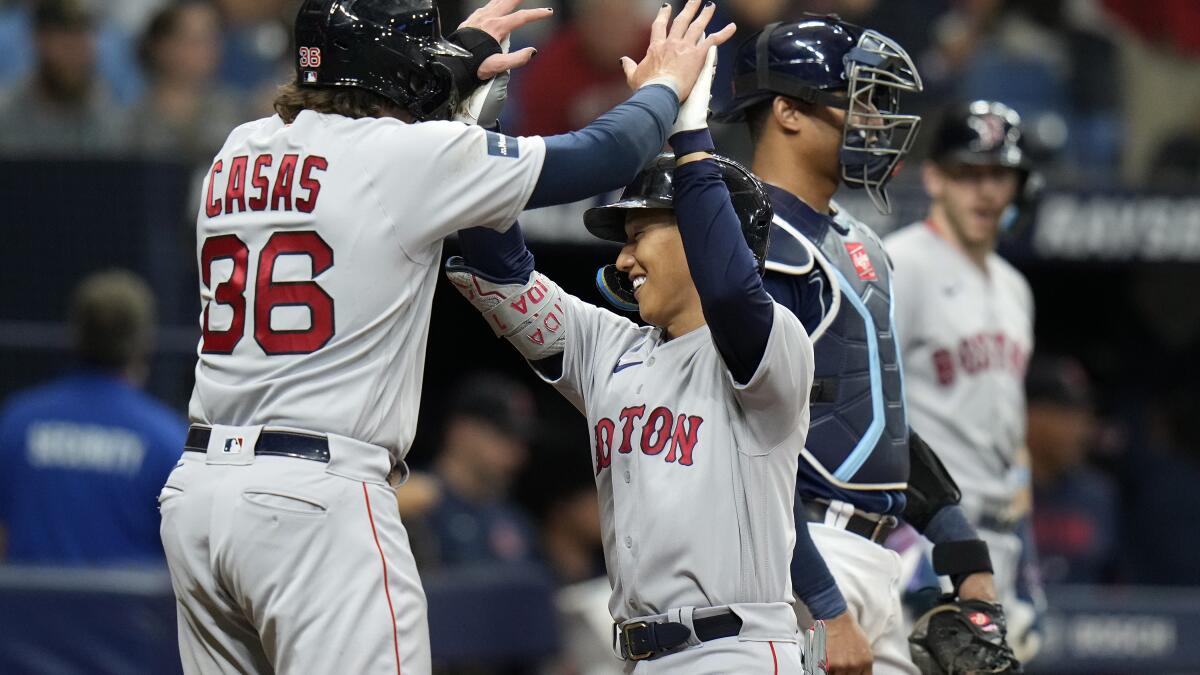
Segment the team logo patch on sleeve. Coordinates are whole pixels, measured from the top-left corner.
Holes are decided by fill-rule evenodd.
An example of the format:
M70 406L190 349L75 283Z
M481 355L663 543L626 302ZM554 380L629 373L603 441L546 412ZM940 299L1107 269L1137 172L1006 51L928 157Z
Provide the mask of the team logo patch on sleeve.
M510 158L519 158L519 147L517 139L504 135L493 132L486 132L488 154L494 156Z

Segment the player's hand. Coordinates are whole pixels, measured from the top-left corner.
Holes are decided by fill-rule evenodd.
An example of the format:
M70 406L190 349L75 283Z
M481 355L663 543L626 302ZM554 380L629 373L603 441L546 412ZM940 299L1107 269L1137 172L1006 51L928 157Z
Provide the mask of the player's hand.
M872 671L873 657L867 637L850 612L846 611L834 619L825 620L826 636L827 675L870 675Z
M639 64L628 57L622 57L621 61L629 86L635 90L652 81L663 81L674 89L682 101L686 100L703 68L709 48L723 44L735 33L736 26L732 23L712 35L705 36L705 30L715 11L715 2L706 2L701 10L701 0L689 0L672 22L670 3L664 3L651 27L651 40L645 56Z
M995 587L993 574L989 572L977 572L966 577L960 585L958 592L958 598L962 600L981 600L993 603L999 602Z
M503 44L512 32L525 25L551 17L554 11L550 8L543 8L516 10L523 0L490 0L487 4L474 11L458 28L476 28L489 34L498 42ZM497 54L489 57L482 62L477 73L478 79L486 81L501 73L526 65L536 53L535 48L525 48L512 53Z

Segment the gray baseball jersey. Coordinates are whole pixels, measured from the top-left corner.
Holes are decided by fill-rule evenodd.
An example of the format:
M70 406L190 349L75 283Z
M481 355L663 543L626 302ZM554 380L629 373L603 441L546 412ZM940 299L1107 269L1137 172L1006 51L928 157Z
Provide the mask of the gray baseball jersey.
M1011 265L994 253L986 259L986 273L924 223L916 223L885 238L885 247L894 264L895 319L904 367L910 425L930 443L962 489L968 510L1004 508L1028 482L1027 469L1015 460L1025 438L1024 374L1033 345L1033 299L1028 283Z
M763 607L738 610L745 621L742 639L795 639L794 617L789 632L774 618L787 616L792 600L789 566L795 539L793 503L799 448L803 448L809 420L806 402L813 375L813 348L804 328L790 311L776 304L771 335L759 369L746 385L735 384L705 327L665 342L660 329L645 327L563 293L566 331L562 375L551 383L587 417L590 428L607 568L613 589L609 611L617 621L663 613L675 608L765 603Z
M396 459L402 459L415 432L432 300L444 237L466 224L507 229L527 202L540 172L545 150L542 138L510 138L457 122L404 123L390 118L355 119L303 110L291 125L275 116L246 124L233 131L205 178L197 226L202 308L196 382L188 413L194 422L239 425L263 424L337 434L388 448Z

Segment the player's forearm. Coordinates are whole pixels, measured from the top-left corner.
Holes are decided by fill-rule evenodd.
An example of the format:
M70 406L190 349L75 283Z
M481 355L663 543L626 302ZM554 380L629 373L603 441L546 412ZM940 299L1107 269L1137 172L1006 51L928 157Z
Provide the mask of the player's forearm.
M739 219L731 203L728 189L721 177L720 169L712 159L682 164L674 172L674 206L689 270L701 301L703 311L715 344L736 382L747 383L758 368L766 349L774 317L773 303L763 286L753 255L746 244ZM679 133L670 140L678 158L712 147L712 139L707 129Z
M806 523L800 522L796 530L797 538L790 569L794 592L805 604L815 619L824 620L839 616L847 610L847 604L823 558L812 540Z
M674 92L666 86L652 85L638 90L628 99L594 121L581 130L545 138L545 157L541 172L526 209L573 202L624 187L662 148L678 112L679 102Z
M956 504L948 504L939 509L929 521L921 532L931 543L937 544L948 542L974 540L979 538L977 531L970 523L960 505Z
M458 238L461 254L468 265L499 282L510 283L525 283L534 270L535 264L534 257L526 246L519 223L514 223L506 232L501 233L489 228L477 227L459 230Z

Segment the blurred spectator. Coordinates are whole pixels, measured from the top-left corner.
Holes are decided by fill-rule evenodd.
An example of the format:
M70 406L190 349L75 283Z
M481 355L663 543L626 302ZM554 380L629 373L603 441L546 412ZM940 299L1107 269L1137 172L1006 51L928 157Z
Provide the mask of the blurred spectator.
M116 152L124 147L125 135L120 112L102 82L96 77L95 16L85 0L42 0L36 7L34 15L35 70L26 81L7 91L0 103L0 153L8 155L50 155L70 157Z
M622 56L641 56L648 44L650 18L644 10L653 5L633 0L580 0L575 4L572 19L541 47L537 56L514 81L520 119L519 132L526 135L553 135L581 128L631 94L618 59Z
M435 461L436 499L410 531L424 534L432 541L413 541L413 548L423 568L531 561L536 559L536 534L526 515L510 501L510 486L526 462L535 420L532 394L522 384L501 375L485 374L469 378L460 384L453 395L447 414L441 447Z
M1063 149L1074 170L1105 171L1116 162L1121 134L1117 113L1121 83L1111 76L1116 67L1116 55L1106 26L1097 12L1086 11L1087 2L1045 2L1041 0L965 0L957 3L934 24L935 48L920 61L928 98L997 99L1018 110L1026 122L1026 136L1035 154L1050 155Z
M1192 518L1200 509L1200 436L1196 422L1200 417L1200 396L1193 388L1160 393L1153 403L1150 446L1128 454L1129 463L1121 473L1124 501L1125 526L1122 545L1129 557L1126 582L1159 585L1200 585L1200 541L1189 534L1194 528Z
M1076 361L1069 358L1037 355L1031 361L1026 382L1028 423L1027 442L1030 453L1034 492L1033 522L1043 580L1050 583L1098 583L1111 581L1117 550L1117 508L1115 487L1106 475L1086 464L1088 451L1096 439L1097 423L1093 414L1090 388L1086 373Z
M1115 33L1119 37L1120 59L1119 79L1123 88L1124 138L1122 173L1126 180L1137 182L1160 181L1154 160L1161 162L1163 153L1177 154L1180 148L1177 138L1181 135L1194 140L1200 133L1195 124L1200 115L1200 4L1193 0L1104 0L1104 4L1115 20L1126 29ZM1199 161L1168 157L1172 165ZM1181 147L1186 151L1196 152L1196 142Z
M155 498L180 455L187 428L182 418L138 389L147 376L155 320L153 295L144 281L129 272L115 270L92 275L79 286L73 299L70 319L80 368L63 378L12 397L0 413L0 520L6 528L8 562L29 564L88 565L163 562Z
M204 163L220 148L231 129L243 121L235 94L220 89L213 80L218 65L220 50L219 16L214 6L206 0L191 0L164 8L154 15L147 27L138 52L149 84L145 97L131 112L132 145L141 154Z
M232 88L249 97L258 112L269 114L277 85L294 79L294 56L291 50L291 28L299 3L294 0L216 0L223 19L224 39L219 78L224 86Z

